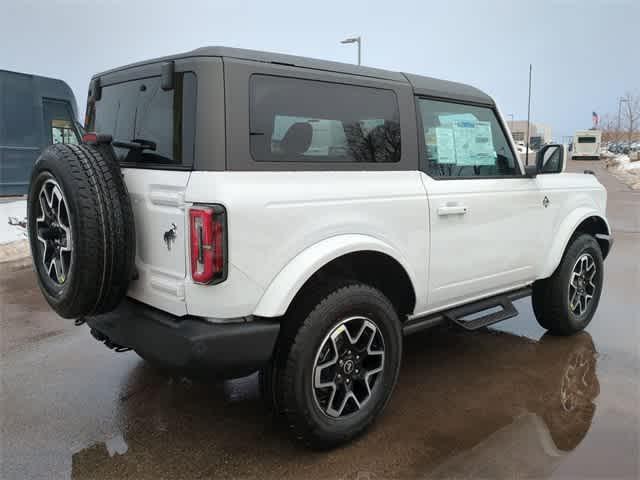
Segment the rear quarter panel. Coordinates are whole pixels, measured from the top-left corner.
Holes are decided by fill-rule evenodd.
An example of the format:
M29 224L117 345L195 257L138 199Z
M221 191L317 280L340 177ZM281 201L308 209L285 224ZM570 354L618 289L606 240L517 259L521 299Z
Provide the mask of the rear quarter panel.
M377 240L402 257L402 263L410 269L408 274L414 281L418 305L425 301L428 260L428 204L418 171L378 172L192 172L184 200L195 203L219 203L227 208L230 275L221 285L202 286L187 282L186 295L189 314L215 316L252 315L263 294L279 273L300 254L324 240L337 236L355 234ZM277 315L282 311L260 311L260 313ZM295 289L297 282L289 287Z

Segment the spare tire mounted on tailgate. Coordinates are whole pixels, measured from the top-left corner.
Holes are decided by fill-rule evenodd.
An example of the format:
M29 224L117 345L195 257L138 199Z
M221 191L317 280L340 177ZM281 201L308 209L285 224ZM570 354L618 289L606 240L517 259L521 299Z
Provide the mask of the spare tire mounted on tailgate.
M109 147L86 145L59 145L49 146L39 157L32 172L28 201L28 230L32 254L40 288L51 307L62 317L75 318L87 315L104 313L114 309L125 295L133 272L135 249L135 235L132 206L119 166Z

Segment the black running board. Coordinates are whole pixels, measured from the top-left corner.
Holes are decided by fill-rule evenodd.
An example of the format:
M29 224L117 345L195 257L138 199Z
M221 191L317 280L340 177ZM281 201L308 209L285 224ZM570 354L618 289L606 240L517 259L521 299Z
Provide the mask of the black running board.
M425 316L412 318L403 325L403 334L408 335L448 322L454 323L466 330L476 330L508 319L516 316L518 312L512 302L523 297L530 296L532 291L531 287L525 287L513 291L501 294L447 310ZM483 312L488 312L483 315L477 316Z
M444 315L447 319L466 330L476 330L499 322L517 316L518 312L510 299L506 296L501 296L496 298L492 298L476 302L446 311Z

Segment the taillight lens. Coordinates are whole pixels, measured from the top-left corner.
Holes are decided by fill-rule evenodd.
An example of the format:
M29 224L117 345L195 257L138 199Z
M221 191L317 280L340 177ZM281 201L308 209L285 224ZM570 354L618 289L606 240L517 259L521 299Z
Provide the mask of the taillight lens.
M189 212L190 221L191 269L192 278L194 282L204 284L218 283L226 279L227 271L226 212L223 206L217 205L204 207L200 206L191 208Z
M82 139L83 143L85 143L92 144L97 143L97 134L93 132L88 132L83 135Z
M94 132L85 132L82 137L82 142L86 144L95 145L106 144L110 144L112 141L112 136L107 134L103 134Z

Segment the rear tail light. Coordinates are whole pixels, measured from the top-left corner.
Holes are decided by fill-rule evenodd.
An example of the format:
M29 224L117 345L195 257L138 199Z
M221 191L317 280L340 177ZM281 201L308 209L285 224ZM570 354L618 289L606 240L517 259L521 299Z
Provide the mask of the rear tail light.
M83 135L82 139L83 143L85 143L92 144L97 143L97 134L92 132L88 132Z
M102 134L94 132L85 132L82 137L82 142L86 144L93 145L108 144L112 142L112 136L107 134Z
M223 206L217 205L211 206L196 206L190 209L189 213L190 223L190 238L191 274L194 282L202 284L219 283L226 279L227 270L226 212Z

